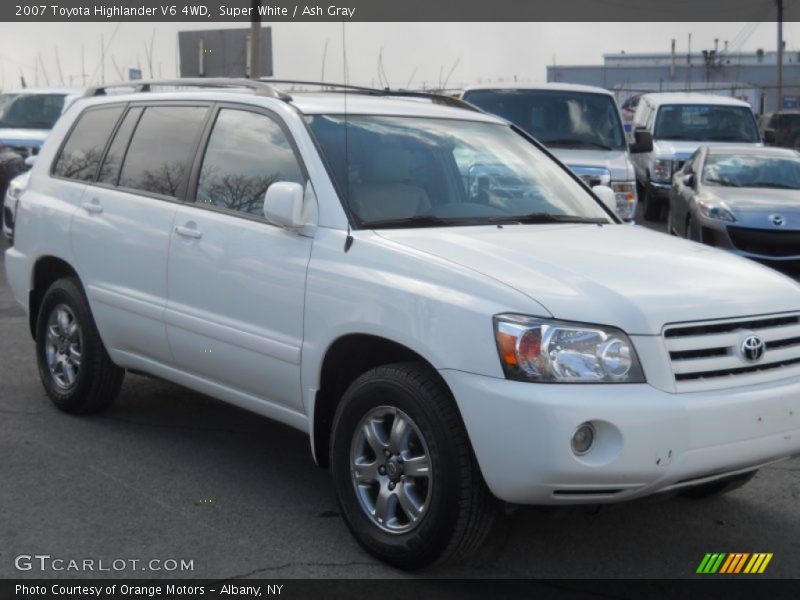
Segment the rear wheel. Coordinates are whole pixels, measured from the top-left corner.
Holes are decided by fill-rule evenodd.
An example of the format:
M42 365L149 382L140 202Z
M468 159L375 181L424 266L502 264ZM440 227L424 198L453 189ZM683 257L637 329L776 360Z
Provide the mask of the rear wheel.
M687 215L685 230L685 238L693 241L701 242L701 238L700 233L693 221L691 215Z
M36 337L37 361L41 380L48 395L56 406L63 411L73 413L87 413L100 411L112 403L118 394L124 375L124 370L113 364L102 343L80 284L73 277L55 281L45 293L37 318Z
M756 475L757 471L753 471L725 479L711 482L688 489L682 492L682 495L694 499L700 499L712 497L731 492L744 486Z
M374 556L399 568L412 569L461 557L475 550L489 533L497 511L497 504L482 479L460 416L448 391L433 373L422 364L399 363L372 369L357 379L346 392L338 408L334 422L331 446L331 467L339 504L347 524L359 543Z

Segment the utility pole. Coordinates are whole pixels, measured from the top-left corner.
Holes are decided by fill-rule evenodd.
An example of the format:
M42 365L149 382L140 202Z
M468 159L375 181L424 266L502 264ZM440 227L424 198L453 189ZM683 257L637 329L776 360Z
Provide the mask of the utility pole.
M250 61L249 78L254 79L259 78L261 74L260 53L261 45L260 41L261 25L261 19L259 11L261 0L251 0L252 14L250 40Z
M776 110L781 110L783 106L783 0L776 0L777 8L777 89Z

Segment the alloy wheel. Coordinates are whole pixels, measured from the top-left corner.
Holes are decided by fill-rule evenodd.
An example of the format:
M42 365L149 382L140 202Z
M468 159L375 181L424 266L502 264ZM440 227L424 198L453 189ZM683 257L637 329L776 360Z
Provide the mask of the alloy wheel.
M81 365L81 357L82 339L80 327L71 309L66 304L57 304L50 313L47 324L45 346L45 356L49 374L58 387L63 390L68 390L75 385Z

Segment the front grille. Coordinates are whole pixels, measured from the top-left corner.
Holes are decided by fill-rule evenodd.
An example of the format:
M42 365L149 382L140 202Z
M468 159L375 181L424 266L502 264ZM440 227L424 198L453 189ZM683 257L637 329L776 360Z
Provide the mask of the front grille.
M748 384L792 375L800 374L800 314L782 314L757 317L671 325L664 330L663 334L678 392ZM743 341L751 335L757 335L764 343L764 353L757 361L747 361L742 350Z
M741 251L768 257L800 256L800 231L794 230L776 230L735 227L728 227L728 232L734 247Z

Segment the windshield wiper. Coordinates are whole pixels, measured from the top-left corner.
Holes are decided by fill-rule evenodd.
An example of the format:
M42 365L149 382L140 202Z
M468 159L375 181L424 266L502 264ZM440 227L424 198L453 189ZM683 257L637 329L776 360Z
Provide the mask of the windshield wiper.
M761 181L757 181L752 183L749 187L775 188L776 189L787 189L796 190L800 188L791 185L775 182Z
M362 227L371 229L392 228L415 227L437 227L473 221L476 219L460 218L444 218L431 215L415 215L410 217L378 220L363 222Z
M731 180L722 178L708 178L708 177L704 179L708 183L712 183L730 187L742 187L741 185Z
M747 143L753 143L751 140L746 139L739 136L733 136L729 135L727 136L723 135L721 136L715 136L707 137L705 141L729 141Z
M573 146L588 146L610 151L614 149L611 146L597 142L578 139L571 139L565 138L563 139L540 140L544 145Z
M608 224L609 220L602 217L584 217L576 215L550 214L552 213L535 212L522 215L487 217L486 221L494 224L499 223L541 224L554 223L574 223L597 224Z

